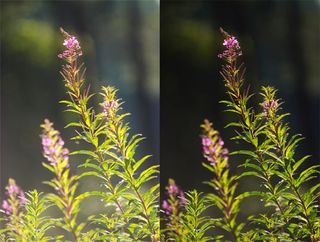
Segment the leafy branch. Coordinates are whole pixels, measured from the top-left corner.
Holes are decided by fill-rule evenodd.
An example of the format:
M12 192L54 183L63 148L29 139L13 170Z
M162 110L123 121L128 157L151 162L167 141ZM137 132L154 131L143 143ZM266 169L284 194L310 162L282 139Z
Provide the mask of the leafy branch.
M90 170L81 174L81 177L92 175L98 177L104 181L104 184L109 192L102 197L107 201L113 201L120 212L118 220L124 219L123 226L133 239L143 238L149 233L154 242L159 238L158 231L157 210L156 205L158 197L158 184L150 188L150 192L144 194L141 190L143 185L156 178L157 166L153 166L141 171L140 168L149 156L144 157L137 162L134 158L135 150L142 138L138 135L128 138L129 126L122 120L129 114L118 114L121 108L120 100L116 99L115 95L117 90L112 87L103 87L102 95L104 99L103 105L104 111L97 114L92 107L88 107L88 101L94 96L89 93L89 88L84 88L84 78L85 70L82 63L78 68L77 63L79 55L64 57L68 64L63 66L62 75L65 81L70 100L61 101L68 106L67 111L77 113L82 119L78 122L74 122L68 125L82 129L82 132L77 131L77 135L73 139L81 139L94 146L93 150L81 150L72 153L75 154L84 154L90 157L86 162L78 167L90 168ZM138 213L136 217L142 222L147 224L147 228L140 229L141 226L133 222L134 207L130 206L132 203L141 208L142 218ZM126 207L119 200L124 197L127 201ZM121 179L115 187L113 184L113 180ZM72 38L69 34L62 30L66 38ZM138 178L134 178L139 174ZM135 197L131 196L135 193Z
M208 160L210 164L204 163L202 165L214 175L210 182L204 182L212 187L217 193L211 193L207 195L208 199L216 205L223 214L223 219L216 222L216 226L225 230L231 234L234 241L240 241L240 233L244 225L243 223L237 225L236 221L239 210L239 202L243 199L245 194L240 195L236 197L235 193L237 185L236 178L238 177L229 175L229 166L228 161L229 157L229 153L227 149L223 147L224 143L220 136L218 131L213 129L212 124L207 119L202 126L203 130L202 141L204 157Z
M49 164L43 162L42 165L56 176L50 181L46 181L45 183L52 187L58 194L50 194L46 197L53 202L64 214L64 222L56 221L57 225L71 233L75 241L80 241L81 231L85 225L85 223L77 224L76 220L79 212L79 204L83 197L82 194L76 197L75 193L78 186L78 181L77 176L70 175L69 160L69 153L68 149L64 148L64 142L60 136L59 132L53 128L53 123L46 119L41 126L43 129L42 137L43 153L44 157L49 161Z
M264 200L267 206L271 206L275 207L275 221L278 221L273 227L267 226L270 234L278 230L283 230L283 226L289 222L288 218L284 215L290 211L285 211L287 208L287 204L281 196L283 192L287 189L281 182L274 186L273 182L278 164L266 157L266 152L271 149L270 140L265 138L264 133L266 126L267 125L262 122L263 114L256 114L252 107L248 107L248 103L253 95L249 93L249 87L243 89L245 69L242 64L240 65L237 64L237 58L242 55L239 44L233 36L230 36L226 31L221 30L225 38L224 44L227 49L221 57L228 63L222 67L221 74L225 82L230 101L220 101L227 105L227 111L237 114L240 118L239 122L227 124L227 127L234 127L239 130L233 140L241 140L251 145L253 150L242 150L231 153L232 155L237 154L249 156L250 158L241 166L252 170L245 172L239 176L244 177L249 175L258 177L262 180L264 187L268 190L260 193ZM253 164L252 160L258 162ZM281 224L278 222L284 220Z
M301 166L310 156L303 156L300 160L296 161L294 157L296 148L298 144L303 138L299 135L295 135L289 138L289 126L282 120L288 115L287 113L280 115L278 113L281 107L281 103L275 98L276 90L271 87L262 87L262 93L264 100L262 104L264 111L267 127L265 131L266 135L277 148L272 151L268 151L267 155L269 155L278 162L282 169L283 170L276 173L288 185L293 193L285 193L286 198L291 202L296 205L299 209L302 215L296 214L296 217L306 226L302 231L302 234L309 234L311 241L318 241L319 237L319 231L320 225L316 219L318 211L318 204L320 191L319 190L320 185L318 184L310 188L307 192L303 192L302 187L303 184L311 180L319 177L320 170L319 169L320 165L315 165L303 170L297 177L296 174ZM297 228L300 232L302 230L296 226L295 225L292 229L296 232Z

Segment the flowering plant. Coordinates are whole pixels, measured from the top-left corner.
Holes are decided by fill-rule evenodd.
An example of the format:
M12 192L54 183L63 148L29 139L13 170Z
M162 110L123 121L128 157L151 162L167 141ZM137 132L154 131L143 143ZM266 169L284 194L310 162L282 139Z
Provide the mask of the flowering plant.
M220 101L227 106L227 111L236 115L237 120L226 125L235 129L235 136L231 139L246 143L250 148L228 152L218 131L213 129L212 124L207 119L202 126L204 134L201 136L204 158L208 161L203 163L204 167L212 173L212 178L205 183L214 189L211 193L205 194L194 191L188 193L178 216L172 212L175 208L175 203L164 201L162 205L163 211L163 221L164 241L209 241L213 240L222 241L310 241L315 242L320 240L320 219L318 206L320 201L320 183L313 185L309 182L319 178L319 164L303 169L302 165L310 156L296 158L295 151L298 144L303 138L299 135L290 135L288 124L284 121L288 113L281 113L282 101L276 97L276 89L272 87L262 87L260 95L262 99L259 110L250 105L253 94L245 84L244 76L245 72L244 65L238 61L242 51L238 40L221 29L224 39L223 45L226 49L217 56L225 62L220 73L224 81L229 100ZM240 223L238 217L241 201L250 196L257 197L267 209L259 214L253 214ZM260 191L251 191L239 192L236 187L248 176L252 176L258 179L264 189ZM198 211L196 219L203 222L201 228L191 220L187 220L190 211ZM239 174L231 174L230 167L234 165L233 158L238 160ZM209 210L214 205L221 214L208 219ZM189 240L185 237L195 231L199 232L197 237ZM172 226L179 223L180 227ZM168 201L172 200L170 195ZM197 199L198 203L193 202Z
M75 129L76 134L72 139L85 144L82 150L70 151L64 146L64 142L59 131L55 130L52 124L47 118L41 126L42 130L41 138L44 158L48 161L42 162L43 166L53 174L53 178L45 183L52 187L54 192L49 194L45 194L35 190L25 193L16 184L14 180L10 179L7 188L8 199L3 201L1 211L4 228L0 230L0 235L3 241L123 241L159 241L159 213L158 209L159 191L159 185L157 181L158 165L146 165L150 155L137 159L136 154L137 145L144 139L139 135L130 136L130 129L124 118L130 114L122 112L122 102L117 97L117 89L110 86L102 87L100 95L101 108L92 107L88 103L96 94L90 93L90 89L85 83L85 72L84 63L80 64L79 58L83 53L78 39L61 29L64 39L63 45L65 49L58 57L65 61L60 72L64 80L68 99L60 102L66 105L66 111L77 114L77 119L66 125L66 127ZM91 211L89 216L80 215L82 201L90 197L98 197L101 202L102 210L97 214ZM94 176L98 182L96 190L79 191L78 187L84 182L86 178ZM72 155L78 160L77 173L71 169L70 159ZM59 210L56 216L50 215L49 209Z

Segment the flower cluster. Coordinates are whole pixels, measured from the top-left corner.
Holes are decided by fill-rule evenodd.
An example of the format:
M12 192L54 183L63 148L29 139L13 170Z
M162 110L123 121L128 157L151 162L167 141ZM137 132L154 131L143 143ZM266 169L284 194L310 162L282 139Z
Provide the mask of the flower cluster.
M65 38L63 44L66 48L62 53L58 55L59 58L64 59L70 63L71 63L78 57L82 55L82 51L79 42L76 37L71 35L65 31L61 28L61 32L62 32Z
M106 118L109 118L114 113L115 113L119 106L118 102L115 100L105 100L103 104L103 112Z
M175 183L176 182L172 179L169 179L169 186L166 187L167 193L169 197L168 199L163 201L162 206L166 215L174 214L178 214L180 209L185 205L186 201L184 193Z
M268 86L266 87L262 87L263 92L262 93L263 98L264 96L264 100L262 104L261 105L263 109L263 113L267 118L274 117L275 117L278 110L280 106L279 102L280 101L275 98L276 92L276 90L272 87Z
M227 161L228 159L228 153L229 155L228 149L224 148L223 149L224 143L224 142L221 138L218 131L214 130L212 127L212 123L211 123L207 120L205 120L203 125L202 126L204 130L204 134L201 136L202 140L203 152L204 157L213 165L217 164L220 161Z
M278 99L276 99L276 89L272 87L268 86L264 87L262 87L262 91L261 95L264 97L263 101L260 105L262 106L263 112L264 117L268 120L270 120L277 117L277 113L279 110L281 105L281 101Z
M237 39L233 36L230 35L226 32L221 29L221 32L224 34L225 38L223 44L224 47L225 45L226 50L222 51L224 52L218 55L218 57L222 59L226 59L229 63L234 61L235 60L237 56L241 56L242 54L241 48L239 43Z
M278 100L272 100L268 101L264 101L262 105L263 107L263 112L267 117L269 113L271 110L271 112L275 110L277 110L277 109L279 105L277 101Z
M18 215L16 214L18 214L21 207L24 206L24 205L26 201L25 195L23 191L20 187L16 185L15 180L10 178L8 186L6 188L7 192L5 193L7 194L9 198L7 200L3 200L2 205L3 210L4 208L4 213L9 216L12 214Z
M103 88L104 92L103 94L104 98L104 102L102 103L103 109L103 114L107 119L111 119L115 116L116 116L118 111L119 111L121 105L122 104L118 102L121 101L117 99L116 96L117 90L113 87L109 86Z
M42 125L43 129L43 133L41 137L42 138L43 152L44 157L48 159L48 160L53 166L58 164L60 162L64 162L68 163L69 154L69 150L66 148L64 148L64 142L60 136L60 133L52 127L53 123L52 123L47 119L45 119L45 123Z
M164 208L165 214L170 215L172 213L172 209L167 200L164 200L162 206L163 210Z
M225 39L223 43L223 47L224 46L228 49L240 49L240 46L238 41L234 36L230 36L230 37L227 38L229 39Z

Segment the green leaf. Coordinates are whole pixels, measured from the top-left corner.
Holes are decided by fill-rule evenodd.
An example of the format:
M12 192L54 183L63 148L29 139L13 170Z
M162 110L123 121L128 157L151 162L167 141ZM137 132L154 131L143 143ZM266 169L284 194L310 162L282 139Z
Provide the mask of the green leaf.
M47 163L43 162L42 161L42 165L46 168L53 173L55 173L55 171L53 167Z
M292 171L294 173L301 165L301 163L302 165L304 161L311 157L312 156L308 155L306 156L305 156L294 164Z
M136 172L145 161L151 157L151 155L146 155L148 156L145 156L134 164L133 168L133 172Z
M295 185L296 187L300 187L301 185L307 181L309 181L311 179L317 177L312 175L316 173L320 173L320 171L318 170L317 170L320 166L320 165L315 165L313 166L312 166L301 172L299 177L298 177L297 181Z
M99 160L99 159L98 155L94 152L86 150L80 150L72 152L71 151L70 155L87 155L97 160Z
M253 157L255 159L257 159L258 158L256 154L254 152L247 150L238 150L240 151L235 151L230 153L230 155L247 155Z
M104 179L104 178L100 173L93 171L86 171L88 172L83 172L77 176L77 179L80 179L87 176L93 176Z

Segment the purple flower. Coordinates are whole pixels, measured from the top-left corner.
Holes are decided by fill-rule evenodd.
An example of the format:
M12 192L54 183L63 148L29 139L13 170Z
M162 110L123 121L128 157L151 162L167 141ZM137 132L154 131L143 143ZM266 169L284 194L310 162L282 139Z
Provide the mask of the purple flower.
M170 215L172 213L172 209L170 205L167 200L164 200L162 204L162 208L164 209L166 215Z
M69 150L66 148L64 148L64 142L60 136L60 134L58 131L54 130L52 126L53 124L49 122L46 118L45 123L45 124L41 126L44 128L42 136L43 155L53 166L59 164L57 163L62 162L69 159Z
M66 40L65 38L63 45L65 46L69 49L81 49L81 48L77 39L73 36L69 36Z
M210 146L211 144L211 140L204 136L202 138L202 145L205 146Z
M222 146L224 146L224 142L221 138L218 131L217 131L212 128L212 124L207 120L205 120L205 124L201 126L204 128L204 134L201 136L202 140L203 152L203 156L213 165L214 165L221 161L228 160L228 155L229 153L227 149Z
M17 196L19 195L20 197L24 197L25 200L24 193L20 187L16 185L15 181L12 179L9 180L9 185L7 187L7 192L8 196Z
M18 194L20 190L19 187L14 184L10 184L8 187L8 190L7 188L9 196L13 195L14 194Z
M24 192L21 190L20 189L19 196L18 197L20 201L20 205L25 205L26 203L26 198Z
M166 215L176 214L175 215L175 216L179 213L184 206L186 202L186 199L183 191L176 185L174 180L173 179L169 179L169 184L166 188L168 197L168 199L163 201L162 206Z
M6 215L11 215L12 213L12 207L7 200L3 200L2 204L2 208L4 209Z
M182 206L184 206L186 202L186 199L183 191L180 191L179 198L180 202L179 200L179 205Z
M228 159L229 153L228 148L227 150L226 148L222 150L222 158L223 160Z
M170 184L168 190L169 195L173 195L178 193L179 191L178 187L174 184Z
M103 112L105 116L106 117L108 118L112 116L116 113L119 107L119 105L117 101L115 100L106 100L105 102L104 100L103 107Z
M270 109L272 111L276 111L276 109L277 109L279 105L277 101L278 100L273 100L269 101L264 101L262 105L263 107L263 113L266 115L268 115Z
M72 62L78 57L82 55L81 47L76 37L71 35L62 29L61 28L62 34L63 32L65 38L63 44L67 49L62 52L62 53L58 55L59 58L64 59L71 63Z
M220 138L218 142L218 145L222 147L224 145L224 141Z
M7 200L3 200L2 205L3 210L4 208L4 213L9 216L14 212L16 216L20 211L21 207L22 207L25 205L26 201L25 195L23 191L20 187L16 185L15 180L14 180L10 178L8 186L6 188L7 192L6 193L8 197L8 199Z
M203 153L207 155L211 154L210 153L210 149L209 146L205 146L204 144L203 149Z
M240 49L240 46L238 41L234 36L230 36L230 37L224 40L223 45L224 46L228 49Z
M219 58L227 60L229 62L233 62L237 57L242 55L242 53L240 45L238 41L235 37L230 35L226 32L221 29L221 32L224 34L225 38L223 44L223 46L227 49L222 52L224 53L218 54L218 56Z

